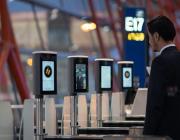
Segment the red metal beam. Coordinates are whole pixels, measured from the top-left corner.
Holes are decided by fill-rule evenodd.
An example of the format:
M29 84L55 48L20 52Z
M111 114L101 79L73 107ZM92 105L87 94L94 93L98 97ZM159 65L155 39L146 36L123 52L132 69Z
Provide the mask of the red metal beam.
M146 7L147 11L147 15L149 19L152 19L155 14L155 13L154 9L153 11L152 0L147 0Z
M15 79L16 85L19 91L21 99L23 102L26 99L30 98L29 91L28 93L28 88L26 83L27 82L23 80L25 79L21 69L17 58L16 57L15 53L12 51L11 50L10 57L8 57L8 62L10 69L10 71L14 79Z
M164 1L161 0L159 3L159 9L162 9L162 13L170 18L173 22L175 26L177 33L175 40L175 41L177 45L177 47L180 51L180 43L179 39L180 37L179 32L178 34L180 28L176 21L176 18L175 13L176 7L178 4L175 5L174 1L167 0L164 4Z
M174 24L177 32L175 40L175 42L177 45L176 46L179 51L180 49L180 41L179 40L180 36L179 31L180 27L179 24L177 24L175 13L175 11L176 7L175 2L173 2L169 0L166 4L166 6L168 10L169 15L173 21Z
M115 23L112 12L109 0L105 0L105 4L109 15L110 23L112 24L110 24L112 29L113 35L116 43L116 47L118 51L119 55L119 58L122 60L124 57L124 51L120 44L116 30L115 25Z
M4 69L2 69L1 72L0 80L1 88L2 92L4 93L8 93L8 83L6 73Z
M2 47L0 44L0 49L1 47L0 52L0 70L2 70L4 65L7 61L8 55L9 55L9 51L10 49L9 44L3 43L2 42ZM1 77L1 72L0 75Z
M95 13L95 9L93 4L93 0L88 0L90 9L92 16L92 20L96 25L96 31L99 43L102 57L108 57L107 52L106 54L104 43L103 43L101 35L99 26L98 25L97 18Z
M12 27L10 19L7 5L6 0L1 0L0 9L0 15L2 27L2 38L3 42L4 42L8 44L12 44L13 47L12 48L9 53L8 60L8 64L13 77L15 79L16 85L19 91L20 95L22 101L24 101L24 99L26 99L30 97L28 87L25 78L22 65L20 59L20 57L17 45L16 44L15 38L14 36Z
M122 6L120 0L117 0L115 1L117 5L117 10L119 17L119 22L122 28L123 23L122 20L123 15L122 10L123 12L122 8L123 10L123 4Z
M157 3L159 7L158 11L159 9L159 14L157 11L156 16L161 15L165 14L164 13L164 2L162 0L158 0Z
M13 51L15 54L19 64L20 69L22 70L22 74L25 82L26 80L25 75L23 69L23 65L22 65L19 51L15 37L11 23L11 20L9 16L9 12L8 15L9 19L8 17L9 20L8 20L10 24L9 23L10 37L10 42L12 42L12 45Z
M4 47L3 48L3 44L1 38L1 31L0 33L0 71L1 69L0 78L0 83L2 92L7 93L8 92L8 88L7 84L8 86L7 82L8 84L7 79L6 72L4 71L4 67L3 67L5 63L7 60L8 55L9 53L9 49Z

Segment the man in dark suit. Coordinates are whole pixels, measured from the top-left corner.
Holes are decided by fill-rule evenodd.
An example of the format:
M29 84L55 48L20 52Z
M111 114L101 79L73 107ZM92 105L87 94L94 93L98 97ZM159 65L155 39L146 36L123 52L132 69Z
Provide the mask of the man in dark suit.
M152 63L149 83L148 92L146 111L146 115L144 129L144 135L152 135L169 136L175 140L180 140L180 53L177 49L174 43L174 40L176 33L173 23L165 16L160 16L150 21L147 25L148 29L149 43L153 51L159 51L160 55L155 58Z

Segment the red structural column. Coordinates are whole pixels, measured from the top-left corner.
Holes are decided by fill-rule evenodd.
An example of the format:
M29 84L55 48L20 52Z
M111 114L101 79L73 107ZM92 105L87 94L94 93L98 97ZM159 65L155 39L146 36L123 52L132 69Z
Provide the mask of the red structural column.
M28 87L26 82L24 73L22 68L22 64L21 64L19 52L16 44L14 36L10 19L7 5L6 0L1 0L0 5L0 13L2 28L2 38L3 44L7 44L10 48L11 47L7 60L8 60L8 63L10 71L16 83L16 85L19 91L20 96L22 101L24 101L24 99L26 99L30 97ZM0 58L0 59L4 59L5 58ZM4 47L7 45L3 45Z
M0 85L2 85L2 86L1 90L5 93L7 93L8 89L7 84L7 78L6 74L4 70L4 67L3 67L7 60L7 59L9 52L9 48L7 48L3 47L2 41L0 38L0 72L1 70L0 75ZM1 35L0 37L1 39Z
M124 7L121 4L120 0L116 0L115 2L116 2L118 8L117 8L117 11L119 16L119 22L122 22L122 17L123 17L123 14L122 14L122 8ZM121 23L122 24L122 23ZM122 26L122 25L121 26Z
M153 10L152 1L153 0L147 0L146 5L147 15L149 19L153 18L154 14L155 16L155 11Z
M4 69L1 70L0 80L1 88L2 92L7 93L8 91L8 84L7 77L6 73Z
M176 6L174 0L173 2L169 0L168 1L166 4L166 6L169 12L168 11L169 15L173 21L174 25L175 25L176 31L177 32L176 35L175 41L177 49L180 50L180 40L179 42L180 34L180 27L176 20L176 18L175 11L176 13L175 9L176 11Z
M3 69L4 64L6 61L9 53L10 47L9 39L10 37L9 29L4 27L5 26L9 27L8 17L6 16L4 15L6 15L6 11L3 9L5 9L4 4L7 3L3 0L0 3L0 10L1 26L1 39L2 43L1 41L2 46L0 46L1 50L0 57L0 69Z
M99 43L102 56L103 57L108 57L107 52L106 54L104 43L103 43L100 31L98 24L97 19L95 12L95 9L93 4L93 0L88 0L90 9L92 16L92 20L96 25L96 31Z
M18 59L16 57L15 52L14 54L12 50L11 52L13 53L10 53L10 57L8 57L8 64L10 68L10 71L13 76L13 77L15 80L17 88L18 88L21 99L23 102L26 99L30 98L29 91L27 86L27 82L23 80L25 79L21 69L19 65Z
M106 7L109 15L110 22L111 24L110 23L114 37L116 43L116 47L119 53L120 60L121 59L123 59L124 55L124 51L120 44L120 41L119 41L115 26L115 22L113 16L111 8L109 1L110 0L105 0Z
M2 47L0 44L0 70L2 70L4 65L7 61L7 60L9 53L10 48L9 45L5 44L7 43L2 43ZM0 75L1 77L1 72ZM4 45L4 46L3 47L3 45Z

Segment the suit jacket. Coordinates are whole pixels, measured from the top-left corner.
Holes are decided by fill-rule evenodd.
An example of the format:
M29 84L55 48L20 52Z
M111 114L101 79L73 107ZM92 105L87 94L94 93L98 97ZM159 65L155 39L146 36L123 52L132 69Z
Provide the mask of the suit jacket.
M148 95L147 99L146 114L144 129L144 134L149 135L160 135L169 136L173 138L173 140L180 140L180 52L173 46L166 48L160 55L153 60L151 68L151 72L149 82Z

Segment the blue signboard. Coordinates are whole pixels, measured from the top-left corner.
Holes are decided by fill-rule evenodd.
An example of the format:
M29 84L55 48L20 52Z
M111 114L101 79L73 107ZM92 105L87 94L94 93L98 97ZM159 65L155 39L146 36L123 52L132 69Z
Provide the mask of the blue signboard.
M124 9L124 42L125 56L125 60L135 61L134 62L134 76L138 78L139 78L140 86L140 87L144 87L146 70L146 55L145 36L145 32L146 18L145 9L143 8L133 8L127 7L125 8Z

